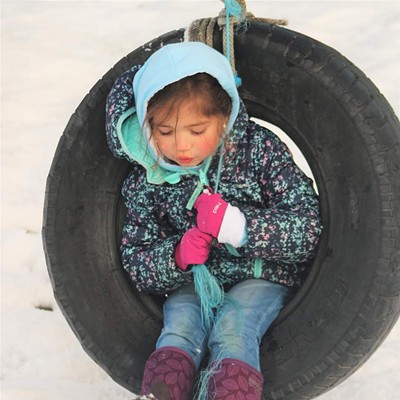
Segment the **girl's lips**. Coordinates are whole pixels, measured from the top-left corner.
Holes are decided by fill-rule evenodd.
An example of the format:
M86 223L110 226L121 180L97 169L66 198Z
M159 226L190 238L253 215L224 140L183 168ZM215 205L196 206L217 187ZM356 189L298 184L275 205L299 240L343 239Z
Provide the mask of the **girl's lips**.
M192 162L193 158L183 157L179 158L177 158L178 162L178 163L183 164L187 164Z

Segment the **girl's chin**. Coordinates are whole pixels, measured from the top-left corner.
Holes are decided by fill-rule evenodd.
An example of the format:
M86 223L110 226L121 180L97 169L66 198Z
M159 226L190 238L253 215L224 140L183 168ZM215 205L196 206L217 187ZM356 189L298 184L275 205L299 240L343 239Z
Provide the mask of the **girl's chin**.
M200 165L202 161L198 162L200 161L197 159L192 158L189 158L185 159L177 159L175 162L181 166L184 167L194 167Z

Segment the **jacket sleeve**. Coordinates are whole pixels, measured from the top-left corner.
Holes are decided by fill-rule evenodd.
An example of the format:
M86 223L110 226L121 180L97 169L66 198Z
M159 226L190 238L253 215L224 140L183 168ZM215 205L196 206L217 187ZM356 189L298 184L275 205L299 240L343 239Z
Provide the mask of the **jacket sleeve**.
M123 150L117 134L117 128L118 122L123 114L135 105L133 89L133 80L135 75L140 68L140 66L136 65L118 77L114 83L110 92L107 97L106 104L106 122L105 126L107 141L109 147L114 155L119 158L125 158L131 161Z
M140 166L135 165L133 171L124 183L122 191L127 208L127 214L124 224L121 250L123 266L139 291L148 292L154 294L165 294L192 280L190 272L183 272L177 267L174 255L176 247L181 239L182 235L176 232L168 223L167 219L156 215L152 193L147 183L145 183L144 172Z
M258 174L264 200L265 208L246 206L240 209L245 215L247 222L247 240L244 246L238 250L243 257L261 258L267 261L272 261L288 263L296 263L308 261L312 258L322 230L319 214L319 208L318 199L312 185L312 181L302 172L294 162L291 154L286 145L272 135L261 144L259 151L261 155Z

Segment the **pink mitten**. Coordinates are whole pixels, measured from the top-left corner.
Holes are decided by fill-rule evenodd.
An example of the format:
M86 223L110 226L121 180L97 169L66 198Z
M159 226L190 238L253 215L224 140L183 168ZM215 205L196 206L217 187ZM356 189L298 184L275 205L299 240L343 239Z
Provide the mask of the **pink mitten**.
M196 265L205 263L207 261L211 247L211 243L213 239L212 236L202 232L196 227L193 227L185 233L177 247L175 253L175 259L177 264L180 269L184 271L192 264Z
M197 226L202 232L207 233L217 238L220 230L221 226L228 204L227 202L223 200L220 194L203 193L199 196L193 206L197 209Z

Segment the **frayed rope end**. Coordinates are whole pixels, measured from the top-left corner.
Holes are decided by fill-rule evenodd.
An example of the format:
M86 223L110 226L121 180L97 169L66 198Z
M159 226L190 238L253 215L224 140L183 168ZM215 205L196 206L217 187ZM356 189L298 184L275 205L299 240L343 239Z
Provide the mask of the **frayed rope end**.
M204 264L193 266L192 271L194 278L195 289L201 305L202 318L207 329L210 329L214 319L214 310L220 307L224 301L224 291L222 286L212 274L210 273Z

